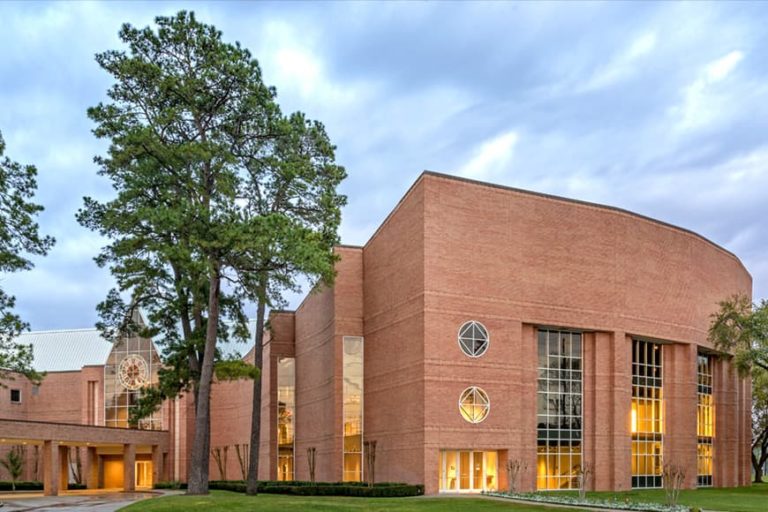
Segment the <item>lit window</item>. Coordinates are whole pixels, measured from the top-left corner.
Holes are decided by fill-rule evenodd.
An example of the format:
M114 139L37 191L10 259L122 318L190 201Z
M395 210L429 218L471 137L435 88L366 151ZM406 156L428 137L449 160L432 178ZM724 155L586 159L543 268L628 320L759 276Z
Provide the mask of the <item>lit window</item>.
M631 416L632 454L632 488L654 488L662 486L664 416L663 418L662 345L638 340L633 340L632 365L632 393Z
M573 489L578 488L578 476L582 463L581 459L582 453L582 333L557 330L539 329L537 342L538 348L537 413L537 489L544 490Z
M472 386L463 391L459 400L459 409L461 414L465 420L471 423L481 423L488 415L490 407L490 401L485 391L478 387Z
M150 339L132 335L126 335L116 341L104 367L104 410L105 426L110 427L129 428L130 411L137 406L143 387L158 383L161 360ZM158 430L162 428L162 407L138 422L138 428Z
M364 342L362 337L344 336L343 341L343 462L343 482L358 482L363 480L363 428Z
M11 403L21 403L21 390L19 389L11 389L10 392L10 399Z
M459 331L458 340L461 350L467 355L471 357L480 357L487 351L489 343L489 338L487 329L481 323L474 321L469 321L462 325Z
M714 418L715 412L714 407L712 361L710 356L699 355L697 362L697 480L698 486L703 487L712 486L713 472L713 458Z
M277 480L286 481L294 480L294 454L295 432L295 358L279 358L277 364L277 431L278 457Z

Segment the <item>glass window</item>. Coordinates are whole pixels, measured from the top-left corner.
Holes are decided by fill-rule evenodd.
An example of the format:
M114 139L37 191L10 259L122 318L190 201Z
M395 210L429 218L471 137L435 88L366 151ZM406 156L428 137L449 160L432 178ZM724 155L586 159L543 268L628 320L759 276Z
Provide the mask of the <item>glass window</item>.
M485 491L497 490L498 454L494 451L457 450L441 450L440 455L438 476L440 492L462 492L475 493Z
M111 427L128 428L129 410L134 407L143 387L158 383L158 371L161 365L160 359L150 339L136 336L124 336L116 341L104 368L104 391L105 425ZM143 429L149 429L158 430L162 428L162 409L158 409L150 416L139 421L138 428Z
M480 357L487 351L489 344L489 337L487 329L481 323L474 321L469 321L462 325L459 330L458 339L459 345L462 351L467 355L471 357Z
M700 354L697 359L697 481L698 486L703 487L712 486L713 468L713 456L714 450L713 446L715 417L713 389L712 357Z
M19 389L11 389L10 392L10 399L11 403L20 403L21 401L21 390Z
M464 390L461 394L459 400L459 409L462 416L465 420L471 423L480 423L487 417L490 409L490 401L485 391L478 387L473 386Z
M283 481L294 480L294 453L295 431L295 358L280 358L277 363L277 412L278 462L277 479Z
M662 486L663 461L663 432L664 428L663 413L662 360L662 348L660 344L637 340L632 340L632 394L631 417L632 453L632 488L654 488Z
M537 489L578 489L578 472L581 466L582 383L581 362L582 333L558 330L538 329L538 367L539 371L537 405Z
M343 481L362 481L363 476L362 465L363 412L363 337L343 337L343 445L344 449L343 458Z

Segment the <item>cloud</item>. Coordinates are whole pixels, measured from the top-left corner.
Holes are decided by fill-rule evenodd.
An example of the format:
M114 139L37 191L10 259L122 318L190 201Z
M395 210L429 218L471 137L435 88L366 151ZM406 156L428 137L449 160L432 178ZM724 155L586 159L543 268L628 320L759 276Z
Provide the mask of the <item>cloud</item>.
M678 130L692 130L710 124L722 113L728 113L729 109L727 103L734 97L729 94L728 89L716 86L729 76L744 58L743 51L735 50L705 65L700 71L698 77L683 90L683 96L682 105L674 108L672 113L679 118L677 126Z
M517 145L519 137L518 133L514 131L510 131L497 136L481 144L471 159L459 169L459 174L465 177L482 180L491 179L501 173L509 170L515 147Z
M650 53L656 47L657 39L656 33L652 32L648 32L632 40L628 47L605 66L597 70L582 86L576 89L580 92L585 92L592 91L613 85L629 77L637 71L640 59Z
M324 124L349 175L341 189L349 198L340 232L344 243L365 243L424 168L618 206L690 228L737 252L754 276L755 296L768 297L768 233L762 219L768 218L768 146L768 61L758 58L765 46L768 11L762 4L691 3L418 3L384 7L363 3L212 3L195 4L199 20L217 25L226 41L240 41L260 61L265 83L276 86L283 111L301 110ZM113 192L92 161L108 144L93 138L85 110L103 99L111 78L93 62L94 53L121 47L116 35L123 21L145 27L156 14L169 14L186 6L180 3L97 2L34 4L0 2L0 48L14 48L0 55L0 128L8 144L7 154L18 161L36 164L39 170L39 200L46 208L40 219L42 231L56 236L60 243L33 271L0 279L19 300L20 310L35 328L80 327L93 325L95 308L113 282L107 272L91 262L102 241L75 223L74 215L85 194L107 199ZM301 296L290 295L290 306L296 307Z

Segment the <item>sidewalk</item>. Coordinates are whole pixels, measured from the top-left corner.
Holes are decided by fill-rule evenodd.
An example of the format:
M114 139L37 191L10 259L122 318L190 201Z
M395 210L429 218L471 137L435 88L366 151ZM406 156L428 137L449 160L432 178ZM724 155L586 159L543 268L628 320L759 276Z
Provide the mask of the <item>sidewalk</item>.
M126 493L119 492L92 491L76 491L56 496L44 496L39 492L0 494L0 512L24 512L28 511L41 512L67 512L87 510L94 512L113 512L136 501L157 497L164 495L181 493L181 491L153 491Z

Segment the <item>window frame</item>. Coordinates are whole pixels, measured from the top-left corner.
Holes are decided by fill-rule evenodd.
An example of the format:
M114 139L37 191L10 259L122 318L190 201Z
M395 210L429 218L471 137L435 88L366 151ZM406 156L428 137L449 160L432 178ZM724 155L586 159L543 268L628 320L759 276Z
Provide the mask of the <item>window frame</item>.
M9 400L10 398L10 403L15 404L21 404L22 402L22 390L18 388L12 388L10 389L10 393ZM14 401L14 392L18 393L18 399Z
M468 357L475 359L483 356L488 351L490 344L490 333L486 326L481 322L474 320L470 320L463 323L459 328L457 334L457 342L462 353ZM479 352L475 351L469 352L462 341L465 336L461 333L468 328L472 328L473 327L479 327L485 335L485 339L482 348ZM475 341L474 337L471 341Z
M487 392L478 386L469 386L462 391L459 397L458 403L459 413L463 420L471 424L479 424L486 420L490 414L491 404L490 398ZM463 402L471 393L474 398L474 396L481 395L484 399L485 403L480 406L484 408L484 413L479 419L475 419L473 414L473 419L469 419L463 412L465 410ZM473 403L472 406L473 408L478 406Z

